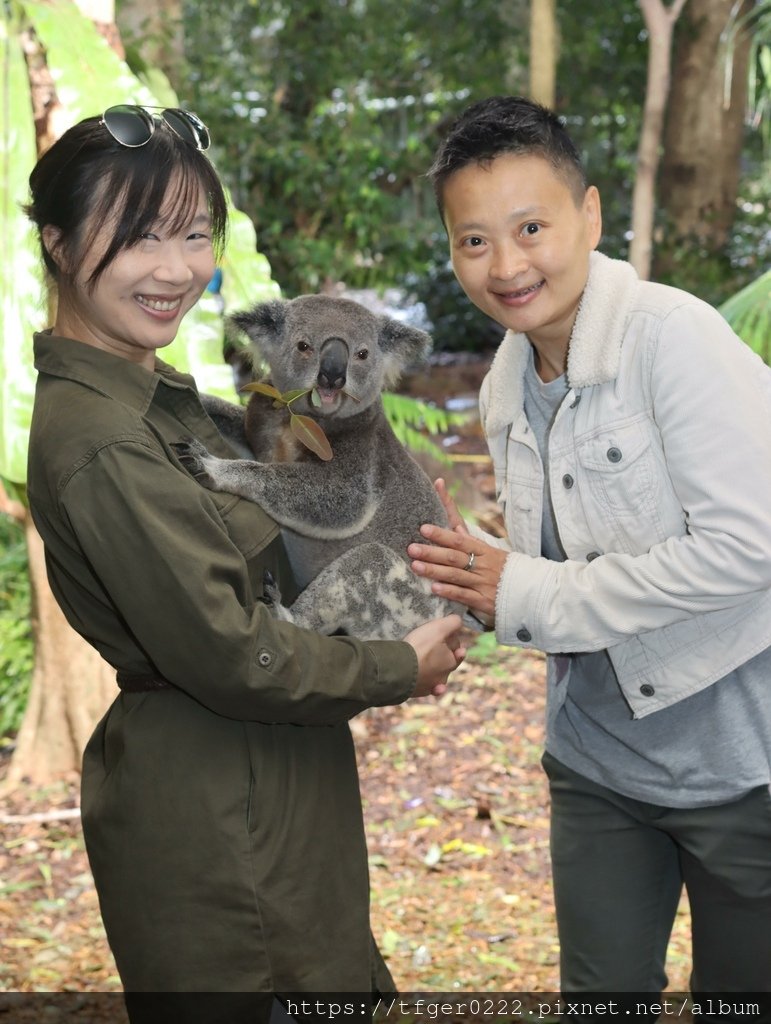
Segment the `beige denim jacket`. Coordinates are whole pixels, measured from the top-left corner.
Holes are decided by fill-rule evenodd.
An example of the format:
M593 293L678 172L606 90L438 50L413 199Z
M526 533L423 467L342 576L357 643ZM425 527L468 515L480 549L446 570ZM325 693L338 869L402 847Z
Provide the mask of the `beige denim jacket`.
M733 332L715 309L683 291L639 280L631 265L592 253L589 277L570 342L567 376L570 389L558 411L549 438L549 477L556 522L567 560L562 564L540 557L543 492L543 466L524 412L523 379L530 347L526 336L507 332L482 387L480 405L511 548L497 595L496 632L501 643L538 648L553 654L608 649L626 698L638 718L679 701L711 684L771 644L771 370ZM564 675L558 658L551 666L552 686Z

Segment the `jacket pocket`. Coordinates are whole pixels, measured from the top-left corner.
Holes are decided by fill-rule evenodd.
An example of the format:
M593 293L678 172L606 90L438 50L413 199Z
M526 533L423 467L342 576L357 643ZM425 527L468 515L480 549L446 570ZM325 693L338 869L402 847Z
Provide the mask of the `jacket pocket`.
M582 443L578 448L577 455L587 485L592 495L599 504L617 516L638 516L643 512L654 510L656 502L655 488L656 472L655 458L652 448L650 435L638 423L621 427L609 429Z

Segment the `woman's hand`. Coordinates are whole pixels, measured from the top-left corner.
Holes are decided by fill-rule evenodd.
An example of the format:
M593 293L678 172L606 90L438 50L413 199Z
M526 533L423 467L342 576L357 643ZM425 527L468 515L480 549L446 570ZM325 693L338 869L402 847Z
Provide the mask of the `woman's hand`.
M464 659L467 650L460 644L458 633L462 625L461 617L454 614L439 619L431 620L413 630L405 637L405 641L413 647L418 657L418 677L414 697L433 695L437 696L445 692L448 676Z
M491 626L494 622L497 590L509 552L475 538L457 526L453 529L445 529L429 523L421 527L421 534L432 543L424 545L413 543L406 549L413 560L411 567L415 574L433 580L432 591L439 596L465 605L481 620Z

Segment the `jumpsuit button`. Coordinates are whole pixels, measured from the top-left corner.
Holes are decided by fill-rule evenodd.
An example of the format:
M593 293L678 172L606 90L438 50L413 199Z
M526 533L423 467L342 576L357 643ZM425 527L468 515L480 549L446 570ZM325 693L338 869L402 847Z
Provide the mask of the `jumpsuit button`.
M655 695L655 689L652 685L648 684L644 684L640 686L640 691L643 696L649 697Z
M270 666L273 662L273 656L268 650L263 649L258 652L257 659L258 662L261 667L266 668Z
M622 457L622 453L620 449L616 447L610 447L606 454L608 460L613 463L617 463L621 461Z
M586 558L587 562L592 562L595 558L600 557L600 552L596 551L592 551L587 554Z
M569 474L565 474L562 478L562 482L564 487L568 489L572 488L574 481L573 477Z
M526 628L522 628L516 633L517 637L521 642L526 643L532 639L531 634Z

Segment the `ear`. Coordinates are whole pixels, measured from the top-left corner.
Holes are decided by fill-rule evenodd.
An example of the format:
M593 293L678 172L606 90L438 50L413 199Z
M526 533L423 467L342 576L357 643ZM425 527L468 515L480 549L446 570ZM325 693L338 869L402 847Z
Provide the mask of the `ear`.
M266 354L277 347L283 335L286 320L288 301L284 300L272 300L257 304L248 310L235 313L227 317L228 321L247 335L258 350Z
M588 186L584 200L584 212L587 219L587 223L591 248L595 250L601 238L602 230L602 219L600 195L598 189L594 186Z
M380 317L380 329L378 337L379 344L384 357L384 387L389 388L395 385L405 367L425 360L431 348L431 338L428 333L404 324L390 317Z
M41 233L42 241L46 251L55 264L60 270L63 259L61 249L62 234L61 229L53 225L48 224L43 227Z

